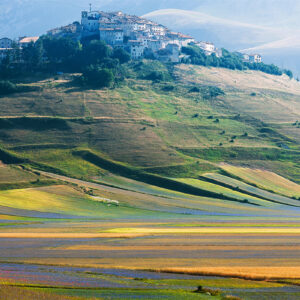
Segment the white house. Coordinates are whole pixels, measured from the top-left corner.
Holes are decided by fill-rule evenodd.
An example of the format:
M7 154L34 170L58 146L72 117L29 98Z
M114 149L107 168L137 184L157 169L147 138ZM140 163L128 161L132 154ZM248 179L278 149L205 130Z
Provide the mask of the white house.
M152 52L156 52L162 48L163 48L163 46L164 42L161 40L149 40L148 43L148 48L151 49Z
M124 31L124 35L126 36L130 36L132 32L137 31L138 29L138 24L134 23L130 21L126 21L126 22L121 24L120 26Z
M181 47L185 47L189 45L190 44L195 42L195 39L192 37L188 35L180 34L179 32L178 37L180 49Z
M215 52L216 49L214 44L210 42L201 41L201 42L196 43L196 47L197 46L203 50L205 51L206 55L210 55Z
M36 43L39 39L39 37L22 37L24 38L20 38L19 43L22 48L26 47L27 46L31 43Z
M133 40L129 40L128 43L130 51L131 58L134 59L139 59L143 57L144 55L145 47L141 41Z
M250 55L249 56L249 61L253 63L260 63L262 62L262 58L261 55L257 54L252 54Z
M262 61L262 56L258 54L251 54L251 55L244 53L239 52L235 52L235 54L239 56L242 60L244 62L257 63L261 63Z
M0 48L0 61L1 61L6 58L9 52L13 50L12 48Z
M153 24L152 26L151 24L150 30L154 36L155 35L162 36L166 34L166 29L165 27L161 25Z
M8 38L4 37L5 38L1 38L0 41L0 48L4 49L5 48L11 48L13 43L13 40L12 40Z
M123 44L124 37L124 33L123 29L117 28L100 28L100 40L106 41L105 42L109 45L113 45L111 46Z
M139 32L140 31L145 31L147 28L147 24L146 23L142 21L138 21L137 24Z

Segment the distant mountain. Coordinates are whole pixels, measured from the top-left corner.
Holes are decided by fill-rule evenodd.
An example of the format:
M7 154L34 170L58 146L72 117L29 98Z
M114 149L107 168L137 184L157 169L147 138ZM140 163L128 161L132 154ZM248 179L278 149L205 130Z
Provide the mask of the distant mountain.
M175 9L166 9L152 12L143 16L166 25L175 30L182 31L189 33L199 40L208 40L214 42L219 46L226 47L233 49L237 49L250 47L254 45L259 45L268 42L270 42L281 37L280 31L272 28L263 26L250 24L246 23L222 18L198 12Z

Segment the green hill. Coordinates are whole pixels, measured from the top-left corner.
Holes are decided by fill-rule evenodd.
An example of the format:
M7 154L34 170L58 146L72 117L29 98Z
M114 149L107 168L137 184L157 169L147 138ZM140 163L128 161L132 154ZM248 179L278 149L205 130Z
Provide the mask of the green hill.
M300 194L300 149L299 145L300 137L300 83L285 76L276 76L254 71L236 71L219 68L210 68L187 65L176 65L174 69L150 60L129 66L133 73L122 83L111 89L91 89L79 87L73 83L75 75L69 74L45 78L32 78L22 85L20 91L0 98L0 120L1 160L5 163L11 163L76 178L118 186L123 185L113 179L117 176L196 196L202 196L258 205L262 199L277 203L298 206L298 201L287 200L284 196L298 198ZM248 187L240 190L212 177L208 178L205 174L220 174L273 194L267 196L260 191L249 192ZM164 80L143 79L150 67L166 75ZM250 174L256 169L262 170L258 181L252 180L256 175ZM201 183L188 178L206 180ZM204 183L215 179L213 183Z

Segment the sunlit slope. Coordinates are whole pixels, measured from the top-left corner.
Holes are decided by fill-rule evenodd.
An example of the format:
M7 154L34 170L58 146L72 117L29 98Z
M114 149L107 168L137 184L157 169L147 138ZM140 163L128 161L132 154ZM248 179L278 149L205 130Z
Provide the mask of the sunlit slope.
M280 77L252 71L238 71L183 65L178 65L171 71L176 81L156 82L132 78L114 89L95 90L78 88L72 82L72 77L68 75L44 80L33 80L28 85L35 88L31 91L0 97L0 139L1 147L20 157L30 165L73 177L91 180L107 174L106 166L100 166L77 155L77 150L82 148L94 151L103 158L121 162L129 168L134 167L167 177L194 178L208 172L220 172L219 162L223 162L271 171L295 182L300 183L299 160L299 126L297 122L300 112L300 83L284 76ZM220 87L226 93L217 95L197 92ZM287 196L295 196L291 194L280 193Z
M291 197L300 197L300 186L274 173L265 170L245 168L232 166L228 165L224 165L221 167L229 173L251 184L276 193L290 196Z
M254 71L234 71L226 69L216 68L208 68L193 66L182 65L177 68L178 78L185 82L197 82L200 84L209 84L216 85L223 88L226 92L226 96L223 102L234 112L247 115L262 121L267 124L272 123L279 125L278 129L283 133L288 135L292 139L296 139L299 143L300 134L300 130L296 130L292 124L300 119L300 83L295 80L291 80L286 76L276 76Z
M89 218L104 219L111 218L115 219L148 218L168 219L206 217L213 215L220 218L227 217L242 216L246 217L265 216L272 217L279 214L283 217L296 217L300 212L300 201L268 192L258 188L251 190L244 188L247 184L237 181L242 188L238 190L234 186L224 186L222 181L208 182L205 178L213 178L219 174L204 175L202 180L188 178L174 179L159 177L134 169L111 162L102 161L104 170L98 167L96 159L93 172L100 171L98 176L93 177L93 182L85 181L42 171L35 173L31 170L20 170L15 166L2 165L0 169L2 177L12 180L3 191L0 191L0 214L8 220L13 220L12 216L43 218ZM35 178L34 182L28 188L19 185L18 178L21 174L22 179ZM114 169L116 174L120 173L128 177L120 176L110 173ZM42 187L34 187L35 182L41 183ZM142 176L134 180L135 174ZM235 180L228 177L222 176L228 180ZM21 221L17 217L16 221Z
M48 187L9 190L0 192L0 209L1 219L20 221L19 217L25 217L42 219L64 219L85 218L102 220L113 219L117 220L127 219L138 220L142 219L161 220L192 220L197 219L201 216L203 220L212 216L217 220L242 217L246 219L258 217L263 217L271 220L275 218L296 218L300 213L300 208L287 204L281 204L259 199L255 200L244 194L245 199L250 199L245 202L232 199L231 201L215 198L202 197L181 193L144 184L139 184L140 188L143 188L143 192L139 191L138 182L135 189L127 190L85 182L67 179L68 182L93 190L94 197L83 193L84 188L76 188L64 185L59 185Z
M272 190L271 192L264 189L261 189L255 186L255 183L248 184L240 180L227 176L215 173L206 173L202 178L211 182L227 187L231 188L235 190L243 192L253 196L261 197L263 199L268 199L272 201L280 202L284 203L292 201L295 203L294 200L275 193ZM273 176L277 179L276 186L281 184L280 177L278 181L278 175ZM286 189L283 191L287 194L292 193ZM300 187L296 185L296 191L299 192ZM259 171L265 173L263 172L269 173L268 171ZM290 183L294 186L294 182L288 182ZM283 182L286 182L286 179L283 179ZM260 181L259 184L263 184ZM250 172L253 170L249 170ZM257 182L257 180L254 181ZM273 185L274 187L274 182Z
M26 211L35 212L37 217L50 218L56 217L58 219L60 214L62 218L85 217L102 219L113 218L136 218L145 217L152 218L158 215L157 213L132 207L120 206L114 203L109 203L110 199L99 197L92 197L81 192L71 187L63 185L56 186L25 189L9 190L0 192L0 211L7 212L7 208L11 209L9 213L22 216L22 212L27 217ZM168 213L164 215L168 218Z

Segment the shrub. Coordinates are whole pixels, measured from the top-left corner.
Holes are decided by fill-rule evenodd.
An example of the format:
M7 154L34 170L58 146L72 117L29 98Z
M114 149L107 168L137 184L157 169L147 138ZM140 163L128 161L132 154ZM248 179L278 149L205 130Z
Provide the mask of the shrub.
M113 54L113 58L114 58L118 59L121 64L129 62L131 58L129 53L123 49L122 48L118 48L114 50Z
M194 87L190 89L189 92L190 93L199 93L200 91L201 90L197 87Z
M225 94L223 90L221 88L214 86L208 86L203 88L202 94L204 99L210 99L215 98L221 95L223 95Z
M215 289L205 288L201 286L198 286L197 290L193 292L197 293L201 293L208 294L212 296L218 296L223 292L219 289Z
M173 80L171 75L166 65L156 60L144 60L136 63L133 63L133 69L137 77L137 78L155 81L171 81Z
M82 54L84 63L86 65L95 65L100 63L106 58L110 57L111 53L111 48L108 47L105 43L105 42L97 40L93 40L83 46Z
M80 43L73 40L74 39L64 37L58 38L46 36L43 36L40 41L41 44L46 57L51 61L49 62L60 63L64 63L68 61L75 56L80 50Z
M0 95L4 95L11 94L17 92L18 89L16 85L9 81L0 81Z
M274 65L269 65L262 63L257 63L243 62L243 61L240 55L236 53L232 53L225 49L222 49L222 57L218 57L214 54L207 56L203 50L196 46L189 46L187 47L183 47L181 51L185 54L190 56L190 59L181 61L184 63L191 63L197 65L207 66L220 67L235 70L243 70L247 69L254 70L258 70L270 74L277 75L281 75L284 73L291 78L293 77L293 73L289 70L282 70L278 67Z
M98 66L89 66L83 73L83 77L86 82L90 85L100 88L106 87L110 87L114 81L114 76L111 70L104 68L103 69Z
M171 85L166 85L162 87L162 90L168 92L173 91L175 88L175 86Z
M162 72L158 71L154 71L152 72L144 78L146 79L154 81L161 81L165 80L165 74Z
M291 70L286 70L286 69L282 72L285 74L291 79L293 78L293 74Z

